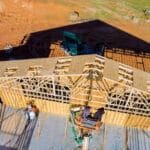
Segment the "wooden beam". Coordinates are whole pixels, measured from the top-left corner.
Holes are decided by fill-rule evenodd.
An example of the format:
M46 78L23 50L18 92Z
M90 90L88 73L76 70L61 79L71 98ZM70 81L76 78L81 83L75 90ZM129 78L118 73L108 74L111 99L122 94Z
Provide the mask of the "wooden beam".
M128 140L128 136L127 129L128 128L124 127L124 150L128 150L127 142Z

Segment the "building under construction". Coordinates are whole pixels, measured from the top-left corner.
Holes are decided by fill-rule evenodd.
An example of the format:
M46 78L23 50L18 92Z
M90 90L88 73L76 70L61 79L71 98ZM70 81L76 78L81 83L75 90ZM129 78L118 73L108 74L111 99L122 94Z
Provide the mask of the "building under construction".
M103 56L94 54L89 55L69 56L64 53L59 47L59 39L55 39L55 43L50 45L51 53L49 54L50 58L40 58L24 60L2 61L0 63L0 150L57 150L75 150L79 149L88 150L150 150L150 63L150 56L148 52L143 52L139 54L135 53L131 50L126 50L106 48ZM92 137L87 141L80 144L76 141L76 136L72 131L74 125L70 117L70 110L81 107L89 106L94 111L100 108L104 108L105 112L102 118L102 124L97 131L92 131L91 135ZM39 113L32 121L28 122L25 113L28 102L32 102L38 109ZM30 55L36 53L36 48L41 45L31 47L30 43L35 44L33 39L25 46L28 46L30 51ZM50 32L55 36L55 29ZM40 33L35 33L35 35L41 37ZM88 23L89 27L93 26L93 24ZM93 23L98 26L98 22L97 21ZM46 34L46 40L49 34ZM149 46L147 43L146 48Z

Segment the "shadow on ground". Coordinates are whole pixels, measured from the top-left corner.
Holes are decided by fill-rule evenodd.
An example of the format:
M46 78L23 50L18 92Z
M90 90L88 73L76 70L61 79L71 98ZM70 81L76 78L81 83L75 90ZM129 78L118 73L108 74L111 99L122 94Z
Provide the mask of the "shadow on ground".
M22 109L15 109L11 107L8 107L1 103L0 106L0 150L28 150L33 133L35 127L37 122L38 117L32 121L28 122L26 119ZM16 124L16 127L12 126L15 124ZM17 120L15 120L13 119L17 118ZM13 122L15 121L15 123Z
M134 36L106 23L102 21L98 20L93 20L95 21L92 21L80 23L65 26L52 29L45 30L37 32L35 32L25 36L20 43L20 46L16 47L13 47L13 50L1 50L0 53L0 60L6 60L23 59L36 58L40 58L49 57L51 44L53 44L57 43L62 40L63 31L69 31L78 34L82 41L83 42L88 44L90 48L94 49L96 44L99 43L104 42L106 47L109 49L121 49L125 51L127 50L131 50L139 54L144 52L149 53L150 51L150 44Z

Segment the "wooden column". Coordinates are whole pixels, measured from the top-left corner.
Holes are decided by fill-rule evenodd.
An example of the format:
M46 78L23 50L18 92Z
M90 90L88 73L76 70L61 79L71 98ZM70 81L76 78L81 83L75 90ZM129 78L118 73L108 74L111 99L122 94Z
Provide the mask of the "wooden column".
M83 142L83 146L82 150L88 150L89 138L88 136L85 136Z

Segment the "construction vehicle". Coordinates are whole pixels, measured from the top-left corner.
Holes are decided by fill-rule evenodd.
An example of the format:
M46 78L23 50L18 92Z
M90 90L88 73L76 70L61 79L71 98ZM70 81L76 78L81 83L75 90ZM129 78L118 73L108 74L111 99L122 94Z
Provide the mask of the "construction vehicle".
M104 51L105 47L104 48L104 43L98 43L96 44L94 49L90 48L87 44L82 42L80 38L77 34L66 31L64 31L63 34L63 40L61 46L61 50L62 48L65 52L66 53L72 56L74 56L84 54L99 54L103 56L104 55Z
M82 108L80 107L75 107L70 110L70 115L71 127L73 135L75 141L77 142L78 146L82 147L83 150L88 150L89 141L92 139L93 135L93 131L95 131L95 132L99 130L101 125L103 124L98 120L94 120L82 118L80 121L77 119L80 115L80 112L82 112Z

